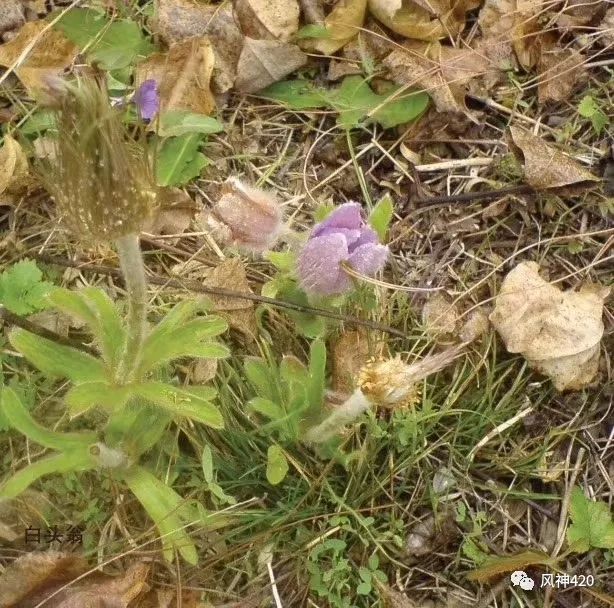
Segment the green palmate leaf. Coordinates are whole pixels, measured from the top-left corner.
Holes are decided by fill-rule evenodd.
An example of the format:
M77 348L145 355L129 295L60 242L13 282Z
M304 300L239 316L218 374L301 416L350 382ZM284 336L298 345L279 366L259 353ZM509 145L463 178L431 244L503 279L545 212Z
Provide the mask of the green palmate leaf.
M279 405L268 399L257 397L250 400L247 404L248 408L261 414L272 420L277 421L283 419L286 415L283 409Z
M369 215L368 223L378 235L381 242L385 242L389 226L393 216L394 206L391 196L386 193L377 203Z
M102 362L90 355L69 347L61 345L21 329L13 329L9 335L9 340L12 346L21 353L34 365L44 373L51 377L68 378L76 383L98 381L105 381L106 371Z
M569 527L567 531L567 538L571 548L579 552L585 552L592 548L600 548L609 549L614 548L614 524L610 510L607 504L603 502L589 500L580 488L573 488L570 505L570 515L573 523Z
M224 424L220 411L208 400L214 397L214 389L207 387L184 387L180 388L158 382L150 382L133 385L132 390L139 395L153 404L163 408L173 415L178 416L183 416L202 423L214 428L223 428Z
M0 274L0 304L12 312L19 315L27 315L44 309L49 306L46 296L54 289L53 285L42 280L42 273L34 261L24 260L13 265L7 270Z
M58 308L65 313L75 317L85 323L93 334L100 346L103 358L112 370L118 364L126 334L117 308L111 299L101 288L86 288L79 291L58 288L49 296L49 300Z
M228 326L226 322L220 318L211 316L192 320L179 327L168 328L168 326L158 327L148 336L144 344L138 373L144 373L172 360L184 357L220 358L228 356L229 352L225 345L204 340L218 335L227 330Z
M69 412L72 417L79 415L87 411L93 407L101 407L111 411L123 407L131 396L130 387L114 387L105 382L88 382L73 386L66 394L64 398L65 402L69 408Z
M73 471L83 471L93 469L97 466L89 452L89 447L83 447L85 448L43 458L27 466L8 479L0 488L0 497L5 498L12 498L20 494L41 477L51 474L64 474Z
M135 466L123 474L123 479L154 522L160 533L165 557L169 561L173 561L175 549L190 564L194 565L199 561L195 545L185 528L186 524L191 524L199 519L198 513L192 508L175 492L142 467Z
M128 20L118 20L112 21L103 13L90 9L73 9L61 17L56 26L73 42L79 47L87 52L89 59L99 65L102 69L109 70L119 69L127 66L134 62L137 58L146 56L154 50L154 46L144 37L138 24Z
M282 449L277 445L274 444L269 447L267 453L267 461L266 476L268 481L273 485L279 484L285 477L289 469L288 463L285 455Z
M63 433L51 431L38 424L31 416L13 389L4 386L0 394L0 408L4 416L10 425L32 441L42 446L60 451L67 451L85 448L96 441L96 433Z
M158 185L162 186L183 185L198 176L207 163L206 157L198 150L203 141L203 135L190 133L181 136L168 138L162 144L157 152L156 165L156 172Z
M173 136L179 136L192 133L211 134L217 133L223 131L224 127L219 121L212 117L181 110L163 112L159 119L158 134L164 137Z

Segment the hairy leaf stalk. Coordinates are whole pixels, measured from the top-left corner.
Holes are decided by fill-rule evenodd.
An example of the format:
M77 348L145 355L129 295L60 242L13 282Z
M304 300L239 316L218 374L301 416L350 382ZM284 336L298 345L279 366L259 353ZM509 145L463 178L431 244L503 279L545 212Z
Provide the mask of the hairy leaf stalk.
M127 383L131 381L139 362L147 327L146 322L147 302L145 269L139 242L138 234L129 234L116 240L116 245L119 256L120 265L124 278L127 295L128 309L126 321L127 329L126 343L118 365L116 379L117 383Z

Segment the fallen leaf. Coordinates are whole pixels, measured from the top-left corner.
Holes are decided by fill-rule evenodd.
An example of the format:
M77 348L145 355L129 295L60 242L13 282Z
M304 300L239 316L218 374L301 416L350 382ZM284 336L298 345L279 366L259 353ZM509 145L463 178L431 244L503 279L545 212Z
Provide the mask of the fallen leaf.
M510 126L511 146L514 153L519 157L524 157L524 165L525 177L528 184L537 189L545 189L571 185L589 181L600 181L598 177L582 167L579 163L561 152L556 148L546 143L539 137L518 127Z
M439 343L449 343L451 338L456 332L459 320L459 311L453 302L444 294L438 292L428 299L422 310L422 319L427 334L433 338Z
M8 134L4 136L4 143L0 151L0 204L7 205L12 203L12 195L18 193L26 187L30 181L28 170L28 163L27 158L20 145L13 137Z
M469 580L481 582L485 582L491 579L513 571L535 565L551 565L557 561L544 553L533 551L526 551L515 555L500 557L490 558L479 568L471 572L466 576Z
M179 188L169 188L162 191L162 199L158 210L155 216L149 220L143 228L143 232L155 235L180 235L188 229L199 208L189 195Z
M466 12L477 7L479 3L474 0L369 0L369 9L373 16L395 32L409 38L427 41L434 41L444 38L454 38L465 28Z
M516 15L515 0L486 0L478 15L478 23L483 36L476 44L476 48L482 55L490 60L495 66L501 70L513 69L517 64L512 45L512 40L510 33L514 28Z
M218 364L218 359L207 359L203 358L201 359L197 359L192 366L190 376L191 382L195 384L205 384L214 378L217 372Z
M474 77L485 73L489 68L487 62L477 53L469 49L454 49L443 47L437 42L428 44L416 41L408 41L402 47L389 54L383 61L383 65L389 70L391 78L397 83L423 89L430 95L439 112L467 112L465 104L465 83Z
M490 326L487 314L480 308L469 313L462 326L459 332L459 337L462 342L467 343L474 341L488 332Z
M212 45L207 37L194 37L171 45L167 53L155 53L137 66L137 87L147 80L152 79L158 81L160 98L160 112L175 110L185 110L206 115L211 114L215 109L216 105L210 86L214 63L214 54Z
M295 45L273 40L258 40L246 38L243 45L237 68L237 77L235 83L235 88L244 93L254 93L280 80L289 74L307 63L307 56Z
M422 608L415 603L403 593L394 590L386 584L379 581L376 576L374 579L379 590L385 601L385 606L388 608Z
M565 49L555 48L549 51L542 53L538 63L539 78L538 83L538 99L540 103L558 102L568 98L579 83L585 79L586 71L582 55L574 49Z
M46 78L62 74L65 69L71 65L78 52L77 47L65 37L63 33L49 27L47 23L41 20L27 23L20 29L16 37L8 43L0 45L0 66L11 68L22 83L31 97L35 97L46 88Z
M332 54L356 37L362 27L364 22L367 4L367 0L339 0L324 20L324 25L328 33L327 37L313 40L305 41L303 47L328 55Z
M350 393L354 390L359 373L363 366L367 363L369 356L369 344L367 332L363 329L345 331L332 343L332 384L333 390L343 393Z
M206 36L211 42L215 59L212 80L213 89L218 93L225 93L233 87L236 76L236 69L242 45L243 36L235 21L230 4L217 5L205 4L191 0L159 0L157 15L154 26L156 30L168 44L179 42L189 38Z
M234 9L237 21L244 35L250 38L288 41L294 33L298 32L300 8L297 0L235 0Z
M598 29L599 33L599 37L601 41L604 46L614 45L614 7L611 7L606 13Z
M585 0L566 0L565 4L556 12L556 24L563 29L572 29L589 23L605 10L607 4L596 0L589 1Z
M18 28L23 25L25 21L24 8L20 0L4 0L3 4L4 4L2 11L0 14L0 35L4 33Z
M551 378L557 390L579 389L591 383L598 371L600 341L604 331L602 319L603 306L608 290L591 285L580 290L563 292L540 277L538 273L539 267L535 262L525 262L516 266L505 278L495 302L495 309L489 318L503 340L508 351L512 353L521 353L532 367Z

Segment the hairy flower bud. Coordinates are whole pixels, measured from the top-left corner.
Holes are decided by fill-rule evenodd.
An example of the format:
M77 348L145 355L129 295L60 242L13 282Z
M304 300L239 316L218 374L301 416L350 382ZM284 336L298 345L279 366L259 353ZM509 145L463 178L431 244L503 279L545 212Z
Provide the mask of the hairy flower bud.
M111 107L107 93L96 78L89 76L53 89L57 99L56 108L58 131L53 158L41 167L43 183L54 199L64 222L81 239L94 242L113 240L129 234L139 234L143 224L155 210L157 191L150 164L144 149L128 139L118 110Z
M214 205L213 214L229 228L235 245L242 249L255 252L262 252L272 247L280 234L282 226L282 210L275 196L262 190L244 185L237 178L229 178L223 186L221 199Z

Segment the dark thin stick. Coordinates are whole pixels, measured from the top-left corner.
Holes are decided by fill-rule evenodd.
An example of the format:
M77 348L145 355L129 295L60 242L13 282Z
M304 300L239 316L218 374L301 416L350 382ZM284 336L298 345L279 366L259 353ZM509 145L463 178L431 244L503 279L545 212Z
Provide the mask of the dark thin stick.
M6 323L23 329L41 337L60 344L66 346L76 349L96 357L98 356L96 350L75 340L70 339L30 321L20 316L13 313L0 305L0 319Z
M513 194L523 194L536 195L537 193L530 185L520 185L512 187L495 190L476 192L454 195L446 195L412 199L411 202L422 207L427 207L431 205L446 203L463 202L470 202L480 200L496 199L502 196Z
M400 337L405 338L406 333L381 323L354 317L310 306L296 304L260 295L220 288L207 287L195 281L166 278L153 275L146 278L149 282L156 285L163 285L195 292L231 298L248 300L299 312L305 312L332 319L380 331ZM84 265L62 258L47 255L29 254L43 262L60 266L75 268L94 273L115 277L123 280L121 272L118 268L98 265Z

